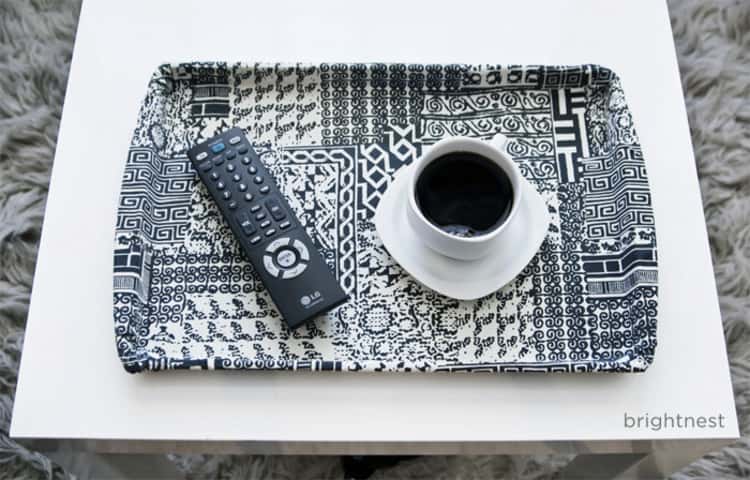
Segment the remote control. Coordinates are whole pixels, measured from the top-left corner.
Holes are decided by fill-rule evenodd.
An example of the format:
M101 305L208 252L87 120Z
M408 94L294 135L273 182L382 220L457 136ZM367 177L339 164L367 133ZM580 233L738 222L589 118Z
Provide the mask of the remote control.
M234 128L189 149L188 156L230 227L246 255L263 281L279 311L290 328L295 328L320 314L332 309L348 300L348 296L342 289L293 212L241 129Z

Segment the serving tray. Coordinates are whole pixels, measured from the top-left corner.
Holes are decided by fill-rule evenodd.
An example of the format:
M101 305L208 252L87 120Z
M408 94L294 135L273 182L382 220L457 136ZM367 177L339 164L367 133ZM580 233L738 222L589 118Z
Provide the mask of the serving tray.
M293 369L351 371L643 371L652 362L656 345L657 261L655 229L645 163L618 76L603 66L523 66L383 64L331 64L307 65L193 63L160 65L149 82L127 158L120 196L114 250L114 315L117 350L127 372L184 368L217 369ZM377 203L398 169L415 161L424 147L453 134L489 139L499 132L509 137L508 149L523 173L545 198L551 217L550 231L539 252L514 281L492 294L475 301L458 301L439 295L416 282L393 261L374 232L373 217ZM246 261L185 155L188 147L232 126L243 127L351 300L345 305L294 331L288 330L250 264Z

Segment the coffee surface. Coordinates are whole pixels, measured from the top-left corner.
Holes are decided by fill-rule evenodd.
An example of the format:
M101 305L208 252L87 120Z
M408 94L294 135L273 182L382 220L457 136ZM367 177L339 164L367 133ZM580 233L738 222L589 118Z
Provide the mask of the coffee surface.
M509 215L513 205L513 189L509 176L495 162L480 155L470 152L451 152L432 161L421 173L416 184L416 200L418 207L427 220L447 233L462 237L472 237L488 233L501 225Z

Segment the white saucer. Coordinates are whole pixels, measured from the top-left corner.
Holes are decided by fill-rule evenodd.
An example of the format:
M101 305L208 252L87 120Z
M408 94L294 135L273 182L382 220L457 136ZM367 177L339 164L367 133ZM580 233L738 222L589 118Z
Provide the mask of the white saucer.
M433 290L449 297L464 300L470 300L482 297L496 291L517 276L534 256L546 236L550 221L547 206L541 196L527 180L521 180L524 188L520 208L506 229L497 239L496 247L488 257L469 261L456 260L438 253L426 245L418 238L408 222L406 214L409 179L415 170L411 164L397 172L393 181L381 199L375 214L375 227L386 249L401 266L418 281Z

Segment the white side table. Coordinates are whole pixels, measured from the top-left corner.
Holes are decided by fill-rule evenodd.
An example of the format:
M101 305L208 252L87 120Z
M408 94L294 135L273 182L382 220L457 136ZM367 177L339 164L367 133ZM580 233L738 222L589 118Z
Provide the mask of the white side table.
M46 214L11 429L12 437L46 448L149 454L173 451L302 454L380 454L581 453L566 472L572 477L582 472L603 476L668 473L739 436L692 149L666 5L659 1L538 0L512 2L448 1L413 2L384 0L362 4L341 0L252 2L180 0L112 2L87 0L82 10ZM124 373L115 352L112 315L112 243L119 186L130 135L149 75L164 60L266 61L375 61L549 64L602 63L620 74L638 127L652 187L660 254L659 342L655 364L641 375L464 375L190 372L132 375ZM712 416L725 419L713 428L626 428L624 414Z

